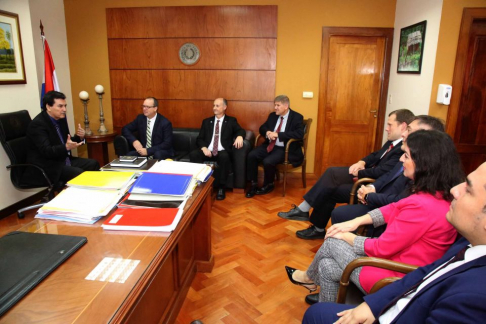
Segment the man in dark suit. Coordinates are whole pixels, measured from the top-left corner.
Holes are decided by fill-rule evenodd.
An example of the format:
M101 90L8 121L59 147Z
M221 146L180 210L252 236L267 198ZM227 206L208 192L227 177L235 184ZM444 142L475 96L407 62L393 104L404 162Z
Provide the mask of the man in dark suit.
M143 110L143 114L139 114L135 120L123 127L122 134L127 140L134 147L135 151L128 152L127 155L136 156L144 156L156 159L161 160L173 157L174 153L172 139L173 134L172 129L172 125L170 121L162 115L158 113L158 100L153 97L147 97L142 106ZM133 133L137 131L139 139Z
M445 217L463 237L453 245L443 257L432 264L419 268L397 281L383 288L377 292L364 297L365 301L355 308L349 305L330 303L318 303L310 307L304 316L303 323L371 323L376 320L382 323L476 323L484 321L486 314L486 245L486 163L484 163L467 177L467 181L451 189L454 199L448 212Z
M29 125L27 131L28 146L27 157L27 162L38 166L43 169L51 182L55 185L60 181L64 183L70 180L85 171L94 171L99 170L100 166L96 160L83 158L73 157L70 152L84 143L85 130L78 124L77 134L71 137L66 119L66 98L63 93L55 91L50 91L45 94L43 98L43 110L32 121ZM23 182L33 185L45 185L45 180L41 173L36 169L32 168L28 168L23 176Z
M348 205L337 207L331 214L332 223L334 224L350 220L363 215L376 208L378 208L397 201L408 196L411 182L403 174L403 166L402 162L398 162L394 168L380 177L373 183L369 185L362 185L356 194L361 204ZM420 115L415 117L413 121L408 125L406 131L401 134L404 142L410 133L420 130L436 130L444 132L444 125L441 120L435 117L424 115ZM374 228L372 236L379 236L384 228L380 230Z
M297 231L296 234L299 238L306 239L322 239L325 235L325 228L337 203L344 203L349 201L349 194L353 184L353 177L361 178L368 177L376 179L390 170L397 164L402 153L401 148L402 134L413 119L414 116L412 112L406 109L400 109L390 113L385 131L387 132L387 141L380 150L372 153L349 167L334 167L328 168L318 181L304 196L304 200L299 206L295 206L287 212L279 212L278 216L286 219L295 220L310 220L312 224L308 229ZM314 211L309 219L309 211L312 206Z
M250 152L247 159L247 178L251 183L250 189L246 195L247 199L253 197L255 194L262 195L269 193L274 190L274 182L276 171L276 165L283 162L285 158L285 146L290 139L303 139L304 133L303 116L290 108L290 102L288 97L284 95L280 95L275 98L274 103L275 112L271 113L264 124L260 127L259 132L265 139L264 143ZM289 160L293 165L297 165L301 163L303 159L303 154L300 142L295 142L290 145L289 152ZM258 189L257 184L258 166L259 162L263 162L264 172L264 180L262 188Z
M225 200L225 185L231 166L231 159L230 154L234 145L235 149L240 149L243 145L243 139L246 134L245 130L240 127L236 118L229 116L225 114L227 107L227 100L223 98L218 98L214 101L213 108L214 116L204 119L198 136L196 142L198 148L190 153L190 162L202 163L205 161L217 161L217 166L214 171L214 187L218 190L216 200Z

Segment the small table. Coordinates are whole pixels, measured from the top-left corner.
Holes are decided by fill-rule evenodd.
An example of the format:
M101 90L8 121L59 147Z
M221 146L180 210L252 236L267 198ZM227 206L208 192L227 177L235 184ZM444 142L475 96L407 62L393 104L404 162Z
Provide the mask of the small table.
M86 141L89 145L88 146L88 156L98 161L99 165L101 166L105 165L110 162L108 155L108 142L112 142L116 136L118 132L111 132L113 133L101 134L94 134L89 136L85 136Z

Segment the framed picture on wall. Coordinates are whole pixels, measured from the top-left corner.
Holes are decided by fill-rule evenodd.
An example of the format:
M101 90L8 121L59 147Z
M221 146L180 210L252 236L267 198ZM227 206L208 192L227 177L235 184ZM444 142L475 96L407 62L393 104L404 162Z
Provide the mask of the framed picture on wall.
M400 33L399 50L397 72L400 73L411 73L420 74L421 70L424 47L426 28L427 21L423 21L416 24L402 28Z
M20 32L18 15L16 14L0 10L0 84L26 84L26 80Z

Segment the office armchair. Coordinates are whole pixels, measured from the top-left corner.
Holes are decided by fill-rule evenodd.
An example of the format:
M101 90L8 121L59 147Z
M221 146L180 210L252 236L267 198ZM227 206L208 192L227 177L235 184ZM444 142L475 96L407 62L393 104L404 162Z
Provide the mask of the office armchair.
M354 269L364 266L371 266L408 274L418 268L418 266L373 257L362 257L357 259L356 259L349 263L344 270L340 280L340 285L337 297L337 303L356 304L361 302L363 294L357 288L352 291L352 296L347 296L348 288L350 284L350 276ZM387 285L399 279L399 277L388 277L381 280L374 284L370 292L370 294L375 292ZM360 297L355 295L360 294Z
M284 162L276 165L277 171L276 176L277 180L280 180L280 171L283 175L283 183L282 196L285 196L286 190L287 173L297 168L301 168L302 172L302 179L303 187L306 188L306 163L307 147L310 130L310 127L312 123L312 119L303 119L304 129L304 135L303 139L290 139L287 143L285 149L285 157ZM298 165L294 167L290 161L288 157L290 144L294 142L302 142L303 157L303 161ZM257 146L260 138L264 138L259 134L258 134L255 140L255 147Z
M10 170L10 175L11 181L15 188L20 189L27 189L47 187L47 194L42 198L41 203L27 207L18 210L18 217L23 219L25 211L41 207L45 203L52 199L54 194L54 186L49 179L43 169L35 165L25 163L27 156L27 150L28 148L26 134L28 126L32 120L27 110L21 110L21 111L5 113L0 114L0 141L6 153L10 160L10 165L5 167ZM45 181L45 185L34 186L23 184L22 177L25 171L28 167L34 168L43 175Z

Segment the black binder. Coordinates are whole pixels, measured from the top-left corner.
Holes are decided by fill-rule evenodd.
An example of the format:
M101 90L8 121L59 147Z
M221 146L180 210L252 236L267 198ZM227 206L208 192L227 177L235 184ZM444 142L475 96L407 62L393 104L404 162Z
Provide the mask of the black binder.
M83 245L87 242L87 238L85 237L22 232L14 231L0 238L0 316L3 314L67 259Z

